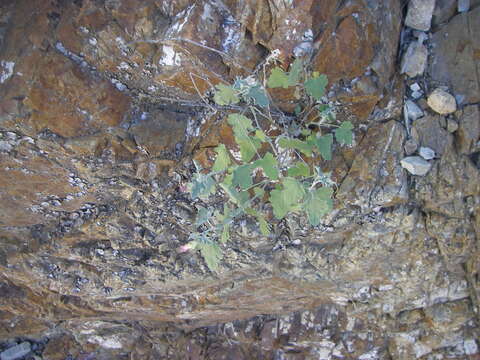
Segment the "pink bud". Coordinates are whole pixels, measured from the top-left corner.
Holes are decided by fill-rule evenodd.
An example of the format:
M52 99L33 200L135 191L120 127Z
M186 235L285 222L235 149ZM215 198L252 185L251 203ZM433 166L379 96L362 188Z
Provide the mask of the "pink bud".
M180 246L177 250L178 253L183 253L187 252L193 248L192 244L191 243L187 243L187 244Z

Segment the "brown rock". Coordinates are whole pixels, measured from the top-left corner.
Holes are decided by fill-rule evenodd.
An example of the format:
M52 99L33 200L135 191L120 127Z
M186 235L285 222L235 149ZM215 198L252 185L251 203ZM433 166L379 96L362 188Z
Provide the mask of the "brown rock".
M457 118L459 119L459 124L458 129L455 135L456 140L458 145L459 153L464 154L470 154L479 150L480 146L478 142L480 139L480 113L478 105L473 105L469 106L466 106L463 110L459 111Z
M477 35L480 31L480 8L476 8L469 12L460 14L455 17L433 35L432 40L432 61L429 72L433 79L443 84L451 84L455 95L458 96L459 104L467 104L480 102L480 80L478 77L479 58L476 54L480 46L480 39Z
M162 152L167 150L174 151L176 144L183 141L187 124L187 115L170 112L155 111L148 114L146 119L141 121L130 129L130 132L134 138L137 145L146 150L151 156L159 156Z
M45 348L42 354L43 359L48 360L63 360L71 355L75 358L79 355L80 351L80 347L73 336L69 334L61 334L58 336L56 336L50 339Z
M371 26L363 28L358 23L355 17L351 15L341 21L334 33L323 35L320 41L320 49L314 60L314 66L315 70L323 74L327 74L331 83L335 83L341 79L352 79L363 74L373 59L374 55L373 45L377 42Z
M448 144L452 142L452 136L450 133L440 126L440 122L441 116L435 116L427 115L413 122L413 128L415 129L415 133L418 138L417 140L420 146L429 148L433 149L438 156L442 156Z
M85 135L90 132L119 124L128 108L129 102L125 96L114 88L111 84L104 81L96 81L91 79L88 74L82 72L82 69L59 55L53 54L49 57L44 57L42 62L38 66L38 78L36 74L31 88L23 103L32 110L32 117L29 119L38 132L46 128L65 137Z
M341 185L337 197L343 201L352 202L366 208L372 208L376 206L389 206L405 202L407 197L405 184L406 180L405 174L399 164L400 160L403 156L403 143L404 133L395 121L391 121L385 124L375 126L369 129L362 141L355 148L356 156L348 174ZM362 203L366 197L369 199L367 203ZM383 143L385 147L378 146L379 143ZM351 197L352 193L356 195Z

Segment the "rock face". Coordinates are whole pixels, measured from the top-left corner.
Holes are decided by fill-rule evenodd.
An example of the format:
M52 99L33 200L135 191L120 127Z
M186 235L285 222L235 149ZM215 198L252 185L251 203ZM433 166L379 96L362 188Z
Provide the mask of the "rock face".
M479 71L480 63L478 50L480 47L480 39L477 34L480 32L480 6L468 12L457 15L449 22L435 32L432 39L433 51L433 56L429 72L433 80L443 85L451 85L453 92L458 98L457 102L460 104L470 104L480 102Z
M327 0L323 1L232 0L218 1L171 0L59 1L5 0L0 3L0 354L18 353L19 344L43 359L187 359L311 359L461 358L478 355L479 244L480 218L479 138L477 29L479 9L474 1L470 11L456 15L436 30L431 41L422 46L422 60L430 47L428 77L418 70L418 84L404 83L396 62L402 22L402 1ZM330 169L338 185L334 209L315 230L307 226L307 219L293 214L282 233L266 238L247 222L235 228L217 273L210 273L202 257L194 251L177 252L188 240L196 210L184 190L192 169L192 158L208 163L211 148L232 138L221 111L212 114L209 100L211 86L262 70L267 58L277 48L285 68L297 56L305 56L311 68L329 76L328 100L339 105L338 119L355 123L355 147L336 150ZM422 96L438 86L450 86L460 108L448 117L433 113ZM410 1L406 25L426 30L430 27L431 1ZM402 167L406 152L418 160L418 147L436 152L422 176L410 177ZM293 112L296 94L271 91L280 108ZM406 125L402 113L406 84L419 107L409 106ZM459 125L454 131L447 121Z

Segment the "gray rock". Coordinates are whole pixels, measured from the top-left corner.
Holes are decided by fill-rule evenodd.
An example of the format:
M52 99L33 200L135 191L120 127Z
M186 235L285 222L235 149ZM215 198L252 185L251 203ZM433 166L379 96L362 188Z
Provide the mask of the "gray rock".
M475 339L468 339L464 341L464 348L465 354L469 355L473 355L477 353L478 353L478 347L476 342Z
M405 158L401 160L401 166L405 169L411 174L413 175L422 176L426 175L431 168L432 165L429 162L418 156L411 156Z
M409 156L413 154L417 151L418 147L418 143L413 139L409 139L405 142L404 147L405 153Z
M0 151L3 151L8 152L12 150L12 145L11 145L6 141L0 141Z
M418 98L422 97L423 93L420 91L413 91L411 95L413 99L420 99Z
M449 19L454 16L457 10L457 0L436 0L435 9L433 15L432 21L432 25L435 26L445 22Z
M418 42L412 42L409 46L402 59L401 72L406 74L410 77L414 77L420 75L424 73L427 62L428 55L428 51L426 47L422 43Z
M430 108L439 114L444 115L450 114L456 111L456 101L454 97L450 94L442 89L437 88L429 95L427 101Z
M414 83L409 86L411 91L413 92L418 91L422 90L421 89L421 88L417 82Z
M19 359L30 353L31 349L31 346L29 342L24 342L22 343L14 346L0 353L0 360L14 360Z
M413 35L417 38L418 42L418 43L423 44L428 38L428 34L423 31L415 30L413 33Z
M407 112L407 115L410 120L414 121L423 116L424 114L420 107L417 104L410 100L405 101L405 108Z
M419 151L419 155L426 160L430 160L435 158L435 151L430 148L426 147L420 147Z
M456 121L452 119L447 119L447 130L449 133L453 133L457 130L459 126L457 122L458 121Z
M469 11L470 7L470 0L458 0L458 3L457 8L460 13Z
M427 147L433 149L438 156L442 156L448 144L453 141L452 136L441 125L442 117L438 115L436 116L426 115L413 123L412 130L412 135L418 142L420 146Z
M433 13L435 6L435 0L410 0L407 14L405 22L405 25L418 30L427 31L430 29Z

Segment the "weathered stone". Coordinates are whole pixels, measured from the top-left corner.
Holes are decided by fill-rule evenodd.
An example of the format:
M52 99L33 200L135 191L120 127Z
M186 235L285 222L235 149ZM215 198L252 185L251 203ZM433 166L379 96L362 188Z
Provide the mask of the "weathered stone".
M428 106L436 112L442 115L447 115L452 113L456 111L456 101L454 97L443 89L437 88L428 96Z
M21 358L30 353L31 349L31 344L28 342L22 342L22 343L14 346L0 353L0 359L3 360L17 360Z
M427 174L431 168L432 165L427 161L426 162L423 158L416 156L412 156L402 159L401 162L400 162L403 168L407 170L410 174L419 176L423 176Z
M420 147L419 151L419 155L426 160L431 160L435 158L435 152L431 149L427 147Z
M458 128L459 127L458 122L450 118L448 118L447 121L447 131L451 133L454 133Z
M456 140L458 145L459 152L462 154L470 154L479 150L480 150L480 146L479 142L480 138L480 113L478 104L465 107L459 111L457 117L459 121L458 129L455 135Z
M350 202L361 206L367 208L378 206L388 206L404 202L407 196L405 184L406 179L399 164L403 150L402 143L403 145L404 133L396 122L392 121L388 123L377 127L371 127L361 143L357 145L355 149L356 155L348 175L343 182L338 193L338 198L343 201ZM385 144L384 147L378 147L379 142ZM351 196L352 193L356 195Z
M146 115L145 119L141 120L130 129L130 132L133 136L137 145L144 149L153 156L159 156L162 152L169 151L174 151L176 143L180 143L184 140L186 127L187 127L187 117L181 114L170 112L155 111Z
M436 116L426 115L413 123L412 135L414 134L420 146L427 147L433 149L440 157L443 153L448 143L452 141L452 136L445 129L441 127L440 122L440 116Z
M480 181L480 173L470 159L458 155L455 149L453 141L449 140L446 144L442 157L434 163L432 170L416 184L416 195L419 200L423 202L425 209L455 218L464 216L465 208L464 197L469 196L477 196L480 192L480 185L476 182ZM456 191L452 189L463 189L460 191Z
M452 90L455 95L461 96L462 100L459 104L468 104L480 102L480 83L478 67L480 66L478 50L480 47L480 39L476 34L480 33L480 8L478 7L468 12L460 14L455 17L433 35L432 40L432 61L429 70L430 76L436 81L442 84L447 84L452 86Z
M423 74L427 63L428 54L428 50L422 43L418 42L412 42L403 56L401 69L401 73L405 73L410 77L414 77Z
M407 115L410 120L414 121L423 116L424 113L423 112L417 104L410 100L408 100L405 102L406 112L407 110Z
M59 336L55 336L50 338L42 354L43 360L63 360L69 357L77 358L80 352L80 347L73 336L69 334L60 334Z
M430 29L432 17L435 5L435 0L410 0L409 3L407 14L405 21L405 25L421 31L427 31Z
M436 0L435 7L432 19L432 24L435 27L447 21L455 15L457 10L457 0Z
M405 154L409 156L413 154L417 151L418 147L418 143L413 139L409 139L405 142L404 146Z

